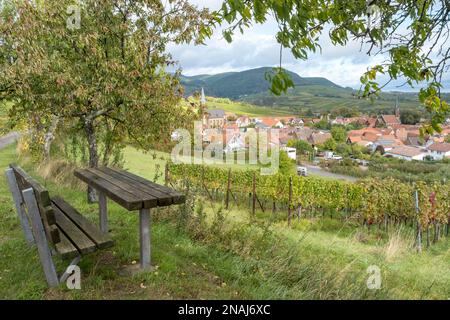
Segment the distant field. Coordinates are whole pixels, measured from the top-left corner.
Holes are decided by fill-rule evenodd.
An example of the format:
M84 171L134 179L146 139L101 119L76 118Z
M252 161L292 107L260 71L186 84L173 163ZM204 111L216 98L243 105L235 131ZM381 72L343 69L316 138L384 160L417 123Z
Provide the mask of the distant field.
M290 90L289 94L278 97L274 96L267 92L249 95L240 99L244 102L260 106L272 106L278 108L282 107L291 112L305 112L308 110L315 112L329 111L338 108L345 108L354 109L366 113L374 113L387 112L392 113L395 107L397 94L393 93L385 93L373 101L369 99L359 99L351 89L333 88L318 86L299 86L294 89ZM411 93L398 93L399 105L401 110L416 110L421 108L420 104L417 98L417 94Z
M248 103L232 101L228 99L220 98L207 98L207 105L209 109L222 109L228 112L234 113L238 115L245 115L253 117L262 116L288 116L296 114L288 108L278 108L259 106L252 105Z

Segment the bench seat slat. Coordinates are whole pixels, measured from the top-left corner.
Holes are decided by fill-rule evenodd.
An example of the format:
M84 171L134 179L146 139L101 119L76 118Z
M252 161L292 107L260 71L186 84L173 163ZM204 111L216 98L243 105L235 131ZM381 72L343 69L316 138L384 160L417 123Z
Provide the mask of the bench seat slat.
M114 241L107 235L102 233L97 227L84 217L74 208L60 197L53 197L52 200L53 205L57 207L80 229L84 232L89 239L100 249L108 248L114 245Z
M61 239L59 243L55 244L55 249L57 253L62 259L66 259L73 258L81 254L78 250L70 241L60 229L58 228L60 235L60 239Z
M69 240L78 250L82 254L87 254L96 251L96 246L84 233L84 232L79 229L77 225L72 222L57 206L53 205L53 207L55 214L56 222L59 228L65 235Z

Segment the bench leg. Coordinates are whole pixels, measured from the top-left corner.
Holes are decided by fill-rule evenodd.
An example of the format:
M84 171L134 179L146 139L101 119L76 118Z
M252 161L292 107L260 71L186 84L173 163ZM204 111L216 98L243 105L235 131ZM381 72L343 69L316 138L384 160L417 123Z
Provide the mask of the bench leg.
M141 209L139 213L140 229L140 267L143 269L147 268L151 266L151 231L150 226L151 222L150 215L150 209Z
M57 287L59 284L59 282L55 267L53 262L51 253L40 215L38 206L35 197L33 189L30 188L23 191L22 192L28 211L31 221L34 232L35 239L39 254L46 278L49 287Z
M32 246L34 243L34 239L28 218L22 204L22 198L13 169L7 169L6 172L7 179L9 186L10 190L12 194L16 209L18 215L20 220L23 231L25 235L26 240L29 246Z
M108 233L108 226L107 207L107 199L104 193L99 191L98 192L99 212L99 222L100 230L104 233Z

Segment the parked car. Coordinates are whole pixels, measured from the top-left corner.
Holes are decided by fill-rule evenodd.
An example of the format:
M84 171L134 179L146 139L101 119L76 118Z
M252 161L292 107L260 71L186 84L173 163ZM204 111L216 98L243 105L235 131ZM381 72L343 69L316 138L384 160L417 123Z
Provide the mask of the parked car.
M330 151L326 151L324 154L324 158L327 160L341 160L344 158L342 157L334 154L334 152Z
M335 160L343 160L343 157L341 156L334 155L328 159Z
M297 174L301 176L305 176L305 178L308 174L308 171L306 167L301 166L297 166Z

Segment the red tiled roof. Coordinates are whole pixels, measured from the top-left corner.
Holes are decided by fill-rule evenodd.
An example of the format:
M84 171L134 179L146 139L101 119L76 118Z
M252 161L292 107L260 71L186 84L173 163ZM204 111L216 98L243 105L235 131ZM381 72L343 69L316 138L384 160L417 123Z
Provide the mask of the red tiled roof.
M332 138L332 136L331 134L327 132L323 133L317 132L319 133L313 133L309 138L311 143L316 145L325 143L328 139Z
M432 151L443 152L450 152L450 143L433 143L428 149Z
M421 149L413 147L407 146L397 146L386 152L386 153L391 154L399 155L408 157L412 157L417 156L424 153L425 152Z
M362 135L362 139L367 140L365 141L375 142L380 136L381 135L371 132L367 132Z
M278 124L278 122L280 122L281 121L277 118L264 117L266 118L261 118L262 123L270 127L272 127Z
M400 122L398 118L394 115L383 115L381 116L383 120L387 125L392 124L400 124Z
M360 136L349 136L348 139L351 142L349 143L354 143L362 141L362 137Z

